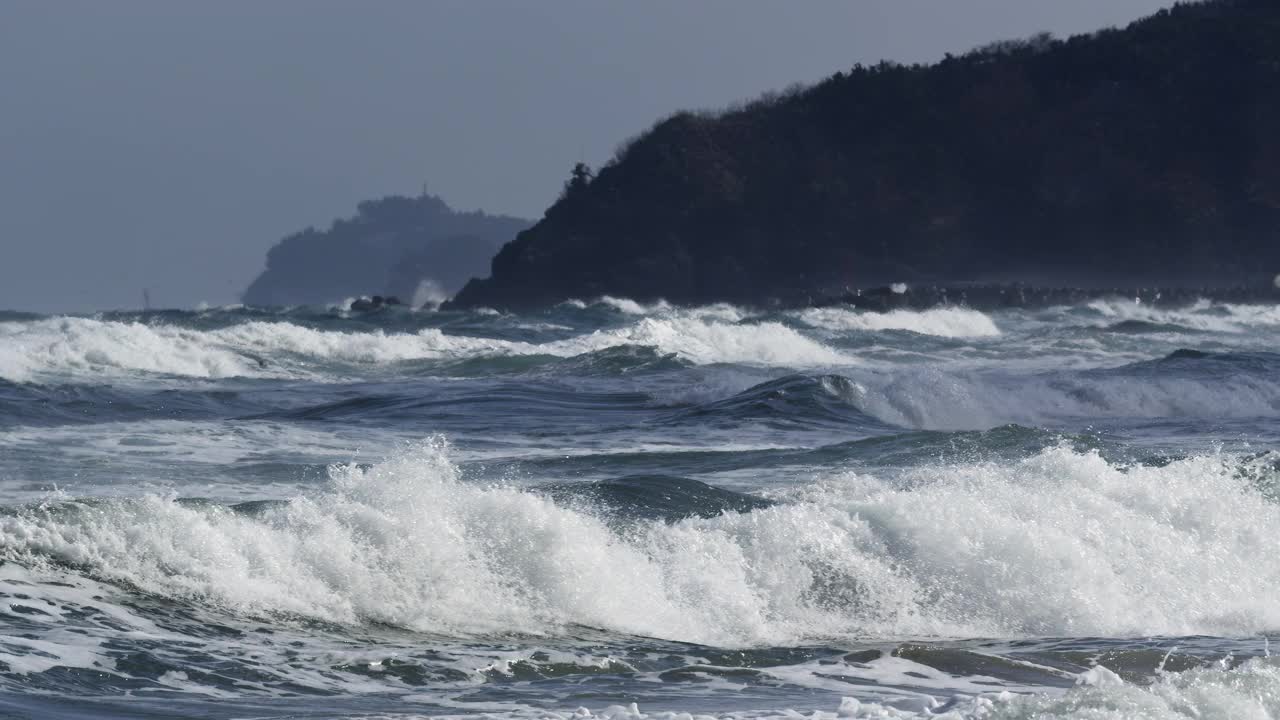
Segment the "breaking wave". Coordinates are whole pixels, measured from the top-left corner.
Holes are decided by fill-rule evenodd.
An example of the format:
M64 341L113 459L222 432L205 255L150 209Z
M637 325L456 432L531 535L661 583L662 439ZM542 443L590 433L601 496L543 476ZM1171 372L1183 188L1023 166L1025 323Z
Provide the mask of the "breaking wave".
M562 340L540 343L452 334L435 327L401 333L322 330L286 322L251 321L209 330L167 325L82 318L55 318L26 323L0 323L0 378L24 383L53 375L94 382L102 372L137 372L200 378L251 377L303 377L317 380L327 371L410 361L471 359L481 357L542 355L568 357L625 345L642 345L701 364L734 362L747 364L812 366L848 363L850 358L777 322L739 324L690 316L645 317L621 328L603 329Z
M1280 305L1248 305L1212 302L1208 300L1202 300L1184 308L1164 308L1122 300L1099 300L1088 303L1087 308L1103 318L1106 323L1116 323L1121 328L1134 327L1133 323L1141 323L1153 329L1180 329L1209 332L1232 333L1246 332L1251 328L1280 326Z
M495 633L557 634L582 625L621 633L724 646L799 644L840 638L945 636L1250 634L1280 628L1280 610L1271 599L1280 571L1272 540L1280 531L1280 506L1271 500L1274 468L1262 460L1199 456L1157 467L1112 465L1097 454L1057 446L1016 462L923 466L892 480L850 472L780 495L777 504L670 522L639 517L621 526L577 503L562 507L547 495L501 486L480 486L461 481L442 444L433 442L372 467L335 466L326 490L248 512L151 495L139 499L56 503L0 517L2 557L23 564L57 562L150 593L249 614L281 614L349 624L374 623L459 636Z
M1033 425L1080 418L1267 418L1280 411L1280 356L1264 353L1246 353L1194 356L1194 351L1179 351L1164 359L1134 363L1117 368L1051 372L1023 376L961 371L930 367L859 376L846 397L861 410L899 427L952 430L989 428L1010 423Z
M958 307L946 307L920 311L896 310L884 313L865 312L836 308L815 308L799 312L798 316L801 321L813 327L836 331L870 331L901 330L947 338L977 338L998 336L1002 333L990 316L977 310Z
M1183 349L1159 360L1138 362L1115 368L1014 375L986 373L927 366L884 372L877 368L842 370L843 375L789 375L708 400L702 387L692 388L678 399L691 405L672 414L673 419L706 423L745 422L841 427L847 430L888 426L932 430L981 430L1012 424L1037 426L1081 419L1206 419L1269 418L1280 412L1280 355L1268 353L1205 354Z

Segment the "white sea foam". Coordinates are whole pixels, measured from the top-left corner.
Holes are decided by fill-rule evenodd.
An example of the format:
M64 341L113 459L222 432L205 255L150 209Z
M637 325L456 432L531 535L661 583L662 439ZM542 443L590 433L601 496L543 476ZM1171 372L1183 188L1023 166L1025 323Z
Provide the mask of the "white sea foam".
M20 614L31 622L52 629L52 633L39 636L29 632L19 633L0 624L0 662L7 666L7 671L19 674L38 673L54 667L107 669L114 665L103 648L104 640L88 633L58 632L59 627L65 622L69 607L83 608L92 607L96 616L118 627L127 627L140 634L156 632L155 625L118 604L102 601L102 596L84 588L93 582L65 579L54 585L43 585L36 596L30 595L37 585L28 570L11 564L0 564L0 607L0 611L11 617Z
M1109 323L1120 321L1136 321L1175 326L1198 331L1228 333L1242 333L1252 328L1280 326L1280 305L1250 305L1219 303L1203 300L1183 308L1160 308L1131 301L1114 299L1090 302L1087 307L1099 314Z
M1002 333L990 316L974 309L955 307L944 307L920 311L904 310L895 310L884 313L867 312L838 308L813 308L799 311L798 318L809 326L835 331L861 331L876 332L888 330L904 330L921 334L950 338L997 337Z
M97 381L103 373L141 372L200 378L251 377L300 377L320 379L336 365L357 369L404 361L543 354L566 357L626 344L646 345L697 363L737 362L746 364L812 366L845 363L849 358L780 324L768 322L742 324L679 314L668 317L644 317L627 326L541 344L448 334L432 327L411 333L321 331L286 322L247 322L215 330L197 330L175 326L72 318L0 323L0 378L22 382L53 374L72 380Z
M596 301L625 315L693 318L733 323L740 322L754 315L739 307L726 303L686 307L676 307L662 300L647 305L630 299L607 296L603 296ZM584 308L588 305L580 301L568 301L572 307Z
M1272 600L1280 583L1280 564L1271 541L1280 531L1280 507L1263 496L1228 458L1198 457L1159 467L1114 467L1095 454L1053 448L1022 462L928 467L893 482L863 475L835 476L765 510L675 523L643 522L622 534L592 516L512 488L475 486L460 481L440 445L432 444L368 469L336 468L329 487L254 518L151 496L75 510L64 508L0 517L0 545L6 557L29 564L50 558L84 567L97 577L127 582L145 591L249 613L286 613L344 623L376 622L436 633L557 633L571 625L722 646L800 644L844 637L1199 634L1246 635L1280 628L1280 610Z
M1254 718L1264 720L1280 716L1280 665L1269 659L1253 659L1232 670L1218 667L1163 674L1151 685L1128 684L1100 666L1097 671L1116 680L1099 686L1086 684L1064 693L1053 692L1019 696L1008 692L990 693L945 704L939 700L925 700L919 709L844 698L836 708L803 713L794 710L696 714L667 711L647 712L635 703L559 713L535 712L502 713L502 717L578 720L685 720L719 718L742 720L798 720L838 720L844 718L898 720L929 718L937 720L1185 720L1189 718Z
M493 718L512 720L836 720L848 719L905 720L928 717L937 720L1186 720L1190 718L1273 718L1280 709L1275 698L1280 691L1280 673L1273 662L1253 659L1235 669L1211 668L1166 674L1149 686L1122 683L1104 688L1084 686L1065 693L1049 692L1027 696L1004 692L989 692L980 696L951 700L925 697L915 703L880 704L846 697L817 710L772 709L736 711L707 711L653 710L641 703L550 710L500 702L457 702L446 695L414 694L403 697L408 702L419 701L458 710L460 714L436 713L429 715L394 713L398 720ZM391 720L392 714L347 715L365 720Z
M24 382L39 374L51 371L69 375L85 375L87 381L96 381L95 373L111 369L124 369L198 377L220 377L252 374L257 363L227 347L209 342L207 332L171 327L153 327L139 323L108 322L78 318L58 318L29 322L0 323L0 377Z
M554 354L575 354L620 345L642 345L656 348L659 352L678 355L699 364L716 363L735 363L797 367L852 364L853 359L777 322L746 323L742 324L705 320L695 317L677 316L666 318L646 317L624 328L597 331L588 335L540 347L553 349Z
M630 299L607 296L603 296L597 301L622 313L637 315L651 315L672 310L672 306L664 301L660 301L646 305Z
M1090 720L1184 720L1188 718L1272 718L1280 716L1280 664L1271 659L1258 658L1250 660L1236 668L1212 667L1163 674L1151 685L1137 685L1114 681L1097 686L1084 685L1063 695L1047 694L1019 698L1006 697L994 702L975 701L956 711L951 717L984 717L993 720L1069 719Z
M73 380L98 381L103 373L132 371L201 378L250 377L311 377L317 374L311 364L318 361L365 365L410 360L535 352L529 344L445 334L436 329L426 329L414 334L360 333L316 330L286 322L248 322L208 331L172 326L78 318L59 318L26 323L4 323L0 328L0 377L24 382L42 374L59 374Z
M256 377L324 380L358 377L405 362L527 355L569 356L626 344L644 345L700 364L729 363L806 368L860 365L851 353L828 344L843 335L899 330L945 338L1000 339L1001 349L1009 350L1005 365L1026 368L1046 363L1040 324L1020 315L1003 317L1001 328L989 314L957 307L871 313L839 308L807 309L786 316L813 329L799 329L727 304L678 309L661 303L648 305L606 297L598 302L620 309L623 324L548 342L525 342L454 334L433 327L412 332L318 330L285 321L251 321L205 331L183 326L74 317L0 322L0 378L21 382L50 380L87 382L138 374L196 378ZM1231 347L1256 345L1247 329L1280 328L1280 306L1200 304L1181 310L1166 310L1117 301L1098 301L1086 308L1087 323L1104 327L1133 320L1217 333L1214 339ZM1054 346L1054 365L1090 366L1149 357L1150 347L1135 348L1124 337L1072 337ZM899 357L952 367L986 363L990 342L944 355L923 353L907 339L882 338L876 346L857 351L871 362L900 367ZM566 331L571 325L524 323L523 328Z

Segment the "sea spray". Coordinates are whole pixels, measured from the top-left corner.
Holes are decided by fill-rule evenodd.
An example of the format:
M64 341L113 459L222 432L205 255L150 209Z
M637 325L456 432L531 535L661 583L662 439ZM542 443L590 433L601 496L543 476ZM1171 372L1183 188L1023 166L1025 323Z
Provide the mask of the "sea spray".
M354 332L316 329L288 322L253 321L211 330L81 318L63 318L0 325L0 378L22 382L60 377L76 381L90 381L98 374L153 374L201 378L251 377L323 379L325 370L334 374L333 381L348 380L352 367L427 360L459 360L484 357L543 355L566 357L627 345L646 346L699 363L794 364L816 366L852 363L853 359L776 322L738 324L689 316L643 318L618 328L594 331L564 340L534 343L454 333L430 327L413 332Z
M839 331L864 331L871 332L891 330L898 330L949 338L977 338L1000 336L1000 330L990 316L977 310L959 307L949 307L921 311L895 310L884 313L868 312L834 308L818 308L801 311L797 315L801 321L813 327Z
M1274 606L1280 434L1280 328L1269 305L1134 303L1132 298L1074 306L974 310L963 305L876 314L848 308L686 307L608 297L529 313L233 307L49 317L4 312L0 328L0 715L89 717L187 714L223 718L327 713L336 717L394 715L824 717L1148 717L1265 715L1276 690L1266 646L1280 625Z
M463 482L438 440L367 469L337 465L326 488L251 516L216 506L194 506L156 495L93 504L61 503L0 518L0 538L6 557L23 562L54 559L157 594L255 613L295 614L340 623L383 623L436 634L561 633L575 624L673 640L732 646L791 644L855 637L1106 634L1246 634L1280 628L1280 615L1267 590L1280 582L1280 566L1266 540L1280 531L1280 509L1240 475L1232 458L1200 456L1158 467L1111 465L1095 453L1052 448L1020 462L924 466L893 482L862 474L836 475L769 508L672 523L640 519L622 529L581 508L561 507L537 492Z

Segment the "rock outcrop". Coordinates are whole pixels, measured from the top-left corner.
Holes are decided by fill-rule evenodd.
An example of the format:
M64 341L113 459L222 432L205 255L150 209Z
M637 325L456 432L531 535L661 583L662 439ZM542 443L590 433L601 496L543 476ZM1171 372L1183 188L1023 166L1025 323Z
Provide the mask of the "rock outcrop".
M266 268L243 294L244 303L261 306L323 304L372 293L411 299L427 285L440 294L452 294L472 276L485 274L495 250L531 224L519 218L455 211L437 197L425 195L414 198L395 196L359 204L356 217L335 221L328 230L308 229L283 239L268 252Z

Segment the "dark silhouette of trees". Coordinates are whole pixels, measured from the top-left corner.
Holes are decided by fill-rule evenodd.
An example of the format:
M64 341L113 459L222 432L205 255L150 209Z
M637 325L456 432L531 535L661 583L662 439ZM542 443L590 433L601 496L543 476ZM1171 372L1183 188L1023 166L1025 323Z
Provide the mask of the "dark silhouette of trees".
M1267 282L1280 271L1280 5L1269 0L1221 0L1177 6L1127 26L1063 40L1041 34L1025 41L1002 42L930 65L856 65L806 89L772 95L717 113L678 112L627 144L594 177L576 172L543 220L503 248L493 260L491 280L473 282L459 296L460 304L521 305L607 293L690 302L803 297L828 290L893 282L1019 282L1088 285L1172 284L1190 286Z
M589 166L581 162L577 162L571 172L571 176L565 183L561 197L564 198L575 196L586 189L594 178L594 174Z

